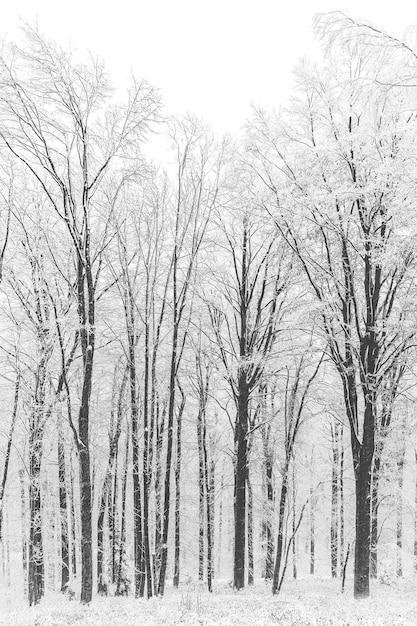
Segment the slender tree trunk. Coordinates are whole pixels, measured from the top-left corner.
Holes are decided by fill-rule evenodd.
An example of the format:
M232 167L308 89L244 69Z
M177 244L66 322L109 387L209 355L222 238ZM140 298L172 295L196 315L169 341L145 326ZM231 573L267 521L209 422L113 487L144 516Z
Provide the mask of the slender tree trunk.
M111 471L112 473L110 480L108 513L109 533L110 555L110 559L111 581L113 585L116 583L117 573L117 565L116 561L117 547L117 534L116 530L117 518L118 481L118 441L119 437L117 437L117 441L113 466Z
M162 472L162 457L163 437L165 425L166 413L166 409L165 404L162 410L161 418L159 418L159 403L158 405L156 415L156 429L157 433L156 440L155 469L155 540L154 563L154 579L156 584L160 574L162 542L162 484L161 480Z
M243 370L239 376L238 405L238 413L235 428L235 486L234 509L234 588L237 590L243 589L245 582L245 561L246 539L246 493L247 471L247 459L248 455L247 442L247 437L249 417L248 413L249 407L249 390L245 373Z
M248 585L251 586L254 584L254 560L253 537L253 495L251 483L248 474L247 479L248 501L248 507L247 505L248 513L247 527L248 545Z
M168 413L167 445L165 470L164 493L162 524L162 538L161 561L158 588L158 595L164 596L168 553L168 538L170 515L171 470L173 443L173 432L175 401L176 373L178 364L177 359L178 337L178 320L175 269L174 271L174 321L170 369Z
M65 592L68 588L70 572L69 553L68 517L67 496L67 482L66 475L65 452L64 440L62 431L61 414L58 414L58 469L59 491L60 524L61 566L61 592Z
M150 552L149 527L149 498L150 476L149 457L150 441L149 424L150 426L149 413L149 403L148 399L149 395L149 323L147 322L145 328L145 353L144 398L144 424L143 422L144 436L143 467L143 540L144 558L146 574L146 579L147 597L150 598L153 594L152 566ZM146 310L148 310L148 305L146 302ZM148 289L147 291L147 301L148 299Z
M128 367L129 369L130 389L131 417L132 424L131 428L132 444L133 486L134 550L134 578L135 598L143 597L145 581L143 561L142 509L139 468L138 413L138 405L136 383L135 349L134 306L132 296L129 297L128 327L129 359Z
M205 514L205 510L204 506L205 500L204 460L203 447L203 421L204 417L203 413L205 409L204 403L200 396L200 405L197 417L197 431L198 453L199 471L198 475L199 497L199 542L198 577L200 581L203 581L204 575L204 536Z
M266 508L265 523L266 545L265 577L268 580L272 580L274 567L274 547L273 524L272 524L274 505L273 474L273 461L271 452L267 449L265 463L266 485Z
M277 594L280 577L282 562L284 543L285 517L286 506L288 491L288 479L289 459L288 452L283 472L279 508L278 530L276 555L272 588L273 594Z
M104 521L109 487L111 476L109 468L107 468L100 500L97 523L97 591L99 595L107 595L107 586L103 569L104 551ZM109 529L109 534L111 535L110 527ZM110 547L112 542L110 538ZM109 526L111 526L109 521Z
M71 460L70 483L70 510L71 532L71 573L73 578L75 578L77 574L77 565L76 542L76 525L75 506L74 483L74 479L72 463L72 458Z
M415 485L414 502L415 506L414 511L414 571L417 572L417 451L415 451Z
M221 562L222 564L221 557L222 551L223 529L223 501L224 479L224 473L222 469L220 484L220 491L219 508L218 539L218 547L217 570L219 576L221 569ZM417 488L416 491L417 494Z
M210 464L210 474L209 489L206 490L207 518L207 574L208 590L212 592L212 582L214 575L213 559L214 551L214 530L215 508L215 463L213 457Z
M185 405L185 396L180 386L179 388L182 398L180 407L178 411L177 422L176 458L175 475L175 527L174 568L173 586L177 589L179 585L180 569L180 522L181 486L181 444L182 416Z
M23 578L23 582L24 596L27 597L28 587L28 547L26 537L26 498L25 494L24 471L23 469L19 469L20 492L21 506L21 523L22 545L22 558Z
M29 549L28 570L28 597L30 606L38 604L44 593L44 561L42 535L42 521L41 492L40 485L41 451L42 443L40 433L36 430L30 434L30 459L29 463L30 467L29 501L30 521Z
M315 499L313 496L313 487L311 483L311 476L310 478L310 542L309 540L310 548L310 575L314 575L315 571Z
M401 441L401 449L398 456L397 463L397 508L396 512L397 516L396 533L397 557L397 566L396 571L397 577L402 577L403 573L402 559L403 537L403 486L404 466L405 446Z
M0 545L2 541L2 523L3 517L4 499L11 453L13 435L17 418L20 386L20 374L18 373L16 378L13 410L11 423L9 432L4 460L3 473L0 488ZM2 255L0 255L0 282L1 280L1 265Z
M119 555L116 584L116 595L119 596L128 594L128 590L125 572L124 573L126 550L126 504L127 482L129 463L129 444L130 440L129 425L128 426L126 436L126 443L124 465L122 489L121 516L120 541L119 546Z
M292 545L293 570L293 578L296 579L297 577L296 551L296 501L295 464L294 458L293 457L292 470L292 530L292 534L293 538Z
M340 434L340 455L339 478L339 484L340 506L340 560L339 558L340 566L340 576L342 576L343 569L344 565L344 542L345 538L344 529L344 456L343 433L343 426L342 424Z
M338 504L339 482L338 469L339 471L339 456L338 452L339 446L339 432L338 425L336 422L334 426L331 427L332 439L332 472L331 495L331 521L330 536L331 558L331 572L332 578L337 578L338 560L338 543L339 539L338 534L339 509Z

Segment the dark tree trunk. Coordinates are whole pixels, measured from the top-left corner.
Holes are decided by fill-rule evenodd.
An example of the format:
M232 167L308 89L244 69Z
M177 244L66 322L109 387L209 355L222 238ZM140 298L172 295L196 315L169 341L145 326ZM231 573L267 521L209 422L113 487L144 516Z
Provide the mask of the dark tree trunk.
M217 555L218 553L217 564L217 573L221 572L221 557L222 551L223 529L223 501L224 479L224 474L222 469L220 485L220 496L219 505L218 528L218 548ZM214 527L213 530L214 533Z
M174 555L174 571L173 584L174 588L178 588L180 575L180 515L181 493L181 442L182 420L182 416L185 406L185 396L180 386L179 387L182 398L180 407L178 411L177 422L176 456L175 475L175 530L174 534L175 538Z
M201 582L204 578L204 544L205 522L205 482L204 478L203 429L203 423L205 406L204 399L200 397L200 405L197 417L197 439L198 445L199 477L198 481L199 489L199 542L198 577Z
M247 459L248 455L247 444L247 438L249 417L248 413L249 407L249 390L245 372L243 371L239 374L238 405L238 413L235 428L235 486L234 509L234 579L233 584L235 589L239 590L243 588L245 583L245 561L246 539L246 493L247 471Z
M212 592L212 582L214 575L213 559L214 549L214 531L215 499L215 463L213 457L210 466L210 476L209 487L206 491L207 519L207 578L208 590Z
M357 599L369 597L370 552L370 532L371 516L370 512L371 494L372 456L373 449L368 449L363 443L361 451L360 458L355 474L356 504L355 529L356 533L354 579L354 595Z
M88 604L92 601L93 581L92 540L92 488L90 468L89 426L90 416L90 404L95 348L95 291L90 254L90 234L88 225L86 225L84 240L79 242L77 265L77 301L80 339L83 365L81 399L78 417L78 434L76 441L79 464L80 503L81 523L80 533L81 545L81 595L80 600L82 604ZM84 210L88 211L87 205Z
M417 450L415 453L415 485L414 502L415 506L414 511L414 571L417 572Z
M248 585L251 586L254 584L254 559L253 536L253 494L250 480L248 475L247 479L248 501L248 516L247 525L248 547Z
M154 562L153 569L155 584L156 585L159 578L161 562L162 536L162 484L161 480L162 472L162 457L163 437L165 425L166 413L166 409L165 404L162 410L162 414L159 418L160 411L158 403L156 414L156 443L155 466L155 543Z
M97 522L97 591L99 595L107 595L107 585L105 580L103 568L104 546L104 522L107 498L108 496L108 490L111 477L108 469L107 469L100 501Z
M401 442L401 449L398 455L397 464L397 502L396 513L397 517L396 532L397 558L397 566L396 571L397 577L402 577L403 573L402 559L403 537L403 485L404 465L405 447Z
M60 414L58 417L58 469L59 491L60 524L61 544L61 592L65 592L68 588L70 572L70 565L69 560L70 556L69 551L68 517L67 496L66 468L65 459L65 451L61 420Z
M23 469L19 469L20 494L21 502L21 522L22 544L22 558L23 578L23 582L24 594L26 598L28 591L28 547L26 537L26 498L25 494L24 471Z
M340 559L339 557L340 565L340 576L342 576L344 565L344 543L345 539L344 530L344 456L343 433L343 426L342 424L340 435L340 455L339 478L340 509Z
M127 482L129 463L129 445L130 441L129 424L126 433L125 453L122 484L121 509L120 533L118 557L118 560L116 572L116 588L115 595L119 596L128 595L128 588L125 570L126 544L126 504Z
M178 346L178 317L177 304L176 281L176 264L175 262L174 273L174 320L170 369L168 412L167 444L164 489L164 494L162 518L162 536L161 559L158 587L158 595L164 596L168 553L168 538L170 515L171 470L173 445L173 435L175 400L176 375L178 364L177 352Z
M75 506L74 483L73 469L71 460L70 483L70 510L71 532L71 571L72 577L76 577L77 573L77 566L76 543L76 525Z
M127 482L129 463L129 444L130 440L129 425L126 434L126 443L124 465L122 488L121 515L120 537L119 548L119 552L116 582L116 595L119 596L128 594L128 588L125 571L126 541L126 504Z
M371 507L371 543L370 566L370 576L373 580L377 578L378 570L378 510L379 506L378 499L378 491L380 471L381 457L377 450L374 458L372 480Z
M268 580L272 580L273 576L274 562L274 542L272 522L274 507L273 471L273 460L271 451L269 449L269 444L268 442L264 444L265 466L266 496L265 516L264 523L266 548L265 567L265 578Z
M18 373L16 378L13 410L11 423L9 432L4 460L2 480L0 486L0 545L3 537L2 528L4 500L9 466L12 446L12 442L18 410L20 383L20 374ZM1 280L1 262L2 256L0 253L0 282Z
M285 515L288 490L288 480L289 458L287 457L283 471L279 507L278 531L276 556L274 570L272 589L273 595L278 592L282 562L284 543L285 521Z
M335 425L331 427L332 441L332 472L331 495L331 521L330 536L331 558L331 572L332 578L337 578L338 560L338 545L339 539L338 535L339 509L338 503L339 481L339 477L338 473L339 469L339 430L337 422Z
M29 548L28 567L28 597L30 606L38 604L44 593L44 567L42 534L40 474L42 449L42 442L40 434L36 431L31 433L30 440L30 461L29 459L30 471L29 500L30 522Z
M117 518L118 481L118 441L119 437L118 436L113 465L111 469L110 484L108 495L108 515L109 535L110 557L110 569L111 581L113 585L116 583L117 571L116 559L117 549L117 534L116 530Z
M292 469L292 530L292 535L293 539L292 544L293 571L293 578L296 579L297 577L296 551L296 493L295 470L295 462L293 458Z
M313 488L311 483L310 486L310 542L309 540L310 548L310 575L314 575L315 571L315 499L313 496Z
M153 594L152 566L150 552L149 529L149 498L150 476L149 456L150 444L150 435L149 428L150 424L149 413L149 367L150 355L149 318L148 314L149 308L149 278L148 276L145 308L146 312L145 335L145 354L144 377L144 397L143 420L144 445L143 454L143 548L144 562L146 573L146 579L147 597L150 598Z

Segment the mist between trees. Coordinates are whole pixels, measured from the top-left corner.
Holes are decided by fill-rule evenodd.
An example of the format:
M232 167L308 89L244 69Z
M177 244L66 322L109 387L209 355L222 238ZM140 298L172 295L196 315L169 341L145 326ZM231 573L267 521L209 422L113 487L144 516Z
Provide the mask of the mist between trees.
M315 28L326 50L320 67L304 61L296 69L296 86L290 105L279 113L255 109L239 137L215 137L209 127L192 115L170 118L162 109L159 91L145 81L133 78L124 102L116 103L103 63L90 57L80 61L27 25L23 47L5 43L0 57L1 381L0 533L3 582L35 605L49 588L88 603L94 594L164 596L166 582L176 587L192 579L205 582L211 592L215 579L227 579L237 591L263 577L278 595L287 576L340 576L342 590L353 577L354 597L368 597L372 577L388 581L417 571L417 462L415 417L417 184L417 44L413 33L403 42L336 12L316 19ZM164 136L166 170L145 158L144 147L155 132Z

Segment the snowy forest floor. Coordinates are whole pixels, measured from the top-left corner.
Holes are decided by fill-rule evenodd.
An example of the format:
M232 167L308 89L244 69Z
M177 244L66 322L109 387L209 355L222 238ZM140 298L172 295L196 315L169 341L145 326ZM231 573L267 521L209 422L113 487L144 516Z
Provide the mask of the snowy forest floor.
M217 582L212 594L195 584L185 585L178 590L168 589L165 598L153 598L149 601L130 598L95 598L89 607L83 607L76 601L64 601L62 596L48 596L35 608L11 608L12 598L3 592L0 604L0 624L11 626L68 626L73 625L136 626L207 625L214 626L237 625L266 626L273 624L288 626L327 625L337 626L346 625L417 625L417 595L412 581L403 581L392 586L376 583L372 585L372 597L368 600L354 601L349 583L343 596L340 592L340 581L309 579L295 581L288 581L278 597L272 597L270 587L262 583L238 593L233 592L225 583Z

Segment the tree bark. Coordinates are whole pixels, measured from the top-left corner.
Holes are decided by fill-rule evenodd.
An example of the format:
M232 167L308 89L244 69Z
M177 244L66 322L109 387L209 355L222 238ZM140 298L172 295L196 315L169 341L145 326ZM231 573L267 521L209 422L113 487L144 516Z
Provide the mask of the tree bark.
M69 553L68 517L67 496L66 468L65 459L65 451L64 440L62 430L61 415L58 415L58 469L59 491L60 524L61 546L61 592L65 592L68 588L70 572Z
M233 584L235 589L239 590L243 588L245 583L245 562L246 540L246 494L247 472L247 459L248 455L247 444L247 438L249 417L248 413L249 397L249 391L245 371L242 371L239 376L238 403L238 412L235 427L235 484L234 507L234 579Z
M332 472L331 495L331 521L330 536L331 558L331 572L332 578L337 578L338 560L338 552L339 534L338 530L339 514L338 500L339 490L339 477L338 473L339 469L339 431L338 424L336 423L331 426L332 441Z
M253 587L254 581L254 558L253 535L253 495L251 483L248 474L247 479L248 501L247 531L248 541L248 585Z
M181 404L178 411L177 422L176 455L175 478L175 523L175 530L174 534L175 538L174 555L174 571L173 584L174 588L178 588L180 575L180 522L181 486L181 443L182 421L182 417L186 401L185 396L180 386L178 384L181 394Z

